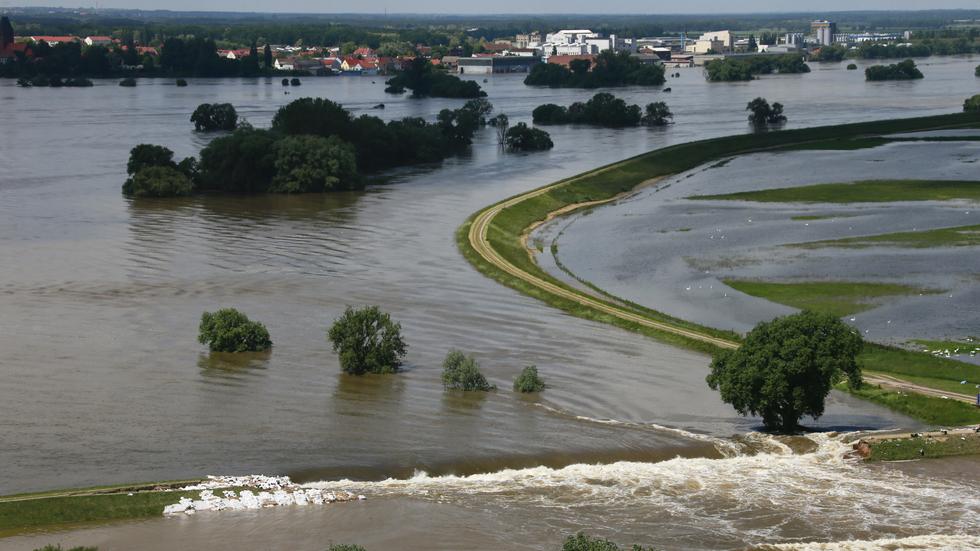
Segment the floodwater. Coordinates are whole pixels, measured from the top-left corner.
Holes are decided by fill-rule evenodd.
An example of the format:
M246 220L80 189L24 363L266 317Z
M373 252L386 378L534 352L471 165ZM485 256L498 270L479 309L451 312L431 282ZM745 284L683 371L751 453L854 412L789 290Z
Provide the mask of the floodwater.
M728 547L736 541L783 542L963 532L963 518L976 519L975 491L957 497L966 509L959 515L932 515L929 526L897 528L885 508L870 510L866 524L834 530L836 501L824 501L805 522L785 520L770 498L755 494L743 517L724 509L743 505L723 500L680 466L685 457L736 496L760 480L778 481L789 469L768 471L768 458L737 483L716 439L759 428L758 420L739 417L703 384L708 357L560 313L477 274L458 253L452 234L471 212L502 198L664 145L749 130L742 108L759 94L786 104L791 127L956 111L977 84L972 73L978 58L942 58L921 63L926 79L916 83L868 83L839 65L815 67L814 72L733 84L707 84L695 68L668 82L674 93L626 89L616 93L635 103L666 99L678 123L666 129L549 128L557 147L541 154L505 154L496 147L492 128L479 134L470 153L436 166L401 171L387 184L356 193L291 197L217 197L131 202L120 195L129 147L142 142L164 144L181 156L195 154L210 137L194 133L187 118L200 102L229 101L255 126L266 126L277 107L304 94L331 98L354 110L386 117L427 116L462 102L386 97L382 78L307 79L287 97L276 81L192 81L187 89L148 80L129 90L109 81L88 89L19 89L0 81L5 131L0 163L0 494L62 487L219 474L290 474L300 480L410 480L417 471L432 477L554 471L610 491L565 491L564 485L506 484L504 492L457 490L447 480L444 502L362 483L368 502L347 506L154 521L101 528L103 548L126 548L182 533L187 547L205 547L214 534L253 543L263 529L291 538L287 548L325 546L331 525L340 535L390 519L405 519L373 536L420 549L426 536L446 549L484 540L486 547L537 548L572 527L588 527L637 539L667 526L680 547ZM410 348L405 372L394 377L343 377L324 337L327 326L347 305L378 304L401 323ZM239 358L208 354L195 340L201 311L235 306L269 326L275 345L270 353ZM484 84L498 111L523 121L539 103L583 101L592 91L527 89L519 76L496 76ZM474 353L498 391L481 397L446 394L439 385L440 362L450 347ZM833 395L819 427L847 430L917 425L910 420L847 396ZM536 364L550 387L539 397L523 398L508 391L513 378L525 364ZM905 489L910 498L949 490L946 484L923 475ZM789 480L782 495L800 499L839 491ZM673 491L645 482L669 472L679 476ZM835 477L840 462L815 460L815 471ZM623 465L592 480L589 464ZM634 496L607 516L604 511L626 495ZM710 526L731 523L719 536Z
M825 280L901 283L929 291L908 296L890 297L874 309L847 317L869 339L900 344L912 339L963 339L977 332L977 310L980 305L980 258L975 247L914 248L890 246L852 248L834 247L802 248L791 245L842 238L980 224L980 208L968 200L838 204L816 203L763 203L744 201L689 199L697 196L870 179L974 180L980 177L980 149L977 141L894 142L870 149L847 151L797 151L746 155L702 166L669 178L614 205L553 223L534 238L558 244L558 261L567 271L619 297L708 326L745 332L758 322L795 311L791 308L741 293L724 284L724 280L770 280L783 282ZM944 137L980 135L980 130L945 132Z

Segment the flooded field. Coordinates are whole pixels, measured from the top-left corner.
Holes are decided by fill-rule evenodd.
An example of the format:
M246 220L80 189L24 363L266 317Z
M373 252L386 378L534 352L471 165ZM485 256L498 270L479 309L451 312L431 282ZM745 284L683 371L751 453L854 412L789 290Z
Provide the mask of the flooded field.
M492 128L479 134L470 153L436 166L398 172L389 184L354 193L319 196L208 197L133 203L120 195L129 148L140 142L164 144L181 156L195 154L209 137L194 133L188 118L199 102L231 101L254 126L267 125L277 107L291 100L274 81L194 81L180 90L166 81L142 81L132 90L107 82L88 89L20 89L1 81L6 136L0 158L0 494L73 486L225 474L289 474L302 481L398 479L399 483L339 483L369 496L362 504L158 520L97 528L62 537L111 549L150 548L181 540L186 548L230 549L242 543L313 550L360 533L368 543L411 549L541 548L582 526L627 540L650 542L653 533L669 534L678 548L714 548L756 543L958 533L977 521L976 487L957 487L930 474L900 475L886 470L859 490L866 505L894 498L930 519L912 527L897 524L890 507L868 508L863 517L840 524L841 485L854 471L828 455L722 459L711 438L758 429L759 420L740 418L704 385L708 357L560 313L481 276L458 254L452 234L471 212L508 196L664 145L747 131L745 102L759 95L786 104L791 127L951 112L976 88L976 57L923 60L921 83L868 83L841 65L814 66L814 72L735 84L707 84L698 70L682 70L671 95L629 88L616 93L637 104L664 99L675 113L676 125L665 129L549 128L556 149L535 155L505 154L497 148ZM325 338L326 327L349 304L378 304L401 322L410 347L405 373L384 378L344 378ZM381 78L304 79L302 95L329 97L356 111L389 117L428 116L461 102L386 96ZM209 354L195 342L202 310L235 306L269 327L275 347L268 354L236 359ZM527 121L535 105L585 100L592 91L527 89L519 76L498 76L484 84L497 111ZM474 353L498 391L478 398L444 394L439 381L440 362L451 346ZM848 396L833 395L819 426L844 430L916 425L910 420ZM508 390L523 365L536 364L550 387L539 398L523 399ZM786 476L809 460L826 483ZM23 549L46 538L0 540L0 548ZM807 506L806 519L785 515L788 506ZM775 495L752 487L769 479ZM939 502L959 504L943 514ZM367 110L382 101L385 111Z

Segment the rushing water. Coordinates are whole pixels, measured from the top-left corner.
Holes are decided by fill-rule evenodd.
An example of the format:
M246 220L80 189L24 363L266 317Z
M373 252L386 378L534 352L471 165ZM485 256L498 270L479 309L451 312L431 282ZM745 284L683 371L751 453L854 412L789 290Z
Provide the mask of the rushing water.
M389 118L416 115L432 118L438 110L461 102L387 97L380 78L307 79L287 97L276 81L193 81L184 89L163 81L143 81L132 90L107 82L88 89L20 89L0 81L5 133L0 160L0 493L90 484L255 472L292 474L300 480L409 478L417 470L436 476L460 476L511 469L563 468L602 461L655 471L679 464L653 462L681 455L697 462L720 458L714 443L667 427L722 437L759 427L757 420L740 418L703 384L707 358L616 329L565 315L479 275L456 251L453 232L470 213L501 198L663 145L747 131L743 107L758 94L786 104L790 127L955 111L976 86L970 58L937 58L921 63L926 79L916 83L870 83L836 65L815 68L814 73L711 86L693 69L670 81L674 93L630 89L616 92L637 104L665 98L678 123L667 129L549 128L557 148L544 154L505 154L495 146L492 128L479 134L469 155L396 174L392 183L356 193L290 197L217 197L131 202L120 195L128 149L138 142L166 144L180 156L194 154L210 137L193 132L188 117L199 102L230 101L256 126L267 125L277 107L301 95L327 96L355 110ZM537 509L533 490L511 485L507 496L488 495L454 506L389 496L363 504L217 521L245 527L269 519L268 529L294 535L326 516L355 527L388 512L406 521L377 538L396 538L410 532L450 543L468 533L515 548L541 528L550 537L560 528L533 519L545 509L571 526L596 524L613 534L632 522L649 531L667 510L638 503L602 520L602 503L587 493L572 494L583 507ZM325 339L326 326L349 304L377 303L401 322L410 347L405 374L383 377L343 377ZM270 353L239 358L209 354L194 342L202 310L236 306L268 326L276 345ZM536 104L585 100L589 91L530 89L516 76L496 76L484 84L497 111L525 121ZM446 394L439 385L439 363L451 346L474 353L499 391L482 397ZM841 429L915 426L910 420L845 396L834 395L819 425ZM510 380L525 364L536 363L550 387L541 397L523 398L509 392ZM726 522L708 493L693 493L688 505L707 521ZM707 530L678 522L691 546L718 546ZM890 525L869 522L859 537L906 535ZM151 539L158 526L211 530L171 520L135 525ZM479 527L436 533L439 518L449 526L466 526L469 512L487 521ZM799 527L799 538L832 539L852 532L819 533ZM795 541L792 525L764 540ZM780 521L759 512L758 530ZM949 518L937 525L958 532L960 520ZM631 492L629 479L604 482ZM662 489L649 485L634 490L656 496ZM295 548L311 544L296 534ZM927 477L909 488L930 487ZM431 513L436 520L410 525Z

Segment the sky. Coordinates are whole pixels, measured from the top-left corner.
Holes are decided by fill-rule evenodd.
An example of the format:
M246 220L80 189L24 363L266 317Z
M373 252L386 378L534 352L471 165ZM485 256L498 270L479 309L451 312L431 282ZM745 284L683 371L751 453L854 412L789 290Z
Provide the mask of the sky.
M325 13L382 13L386 10L391 13L481 14L496 13L601 13L614 14L631 13L654 14L661 13L690 14L825 11L870 10L977 9L980 5L977 0L939 0L933 3L920 0L824 0L817 5L783 0L743 0L736 2L721 0L692 0L685 2L652 2L648 0L565 0L559 3L521 0L466 1L450 0L281 0L271 3L265 0L109 0L0 0L0 8L16 6L100 7L109 8L158 9L185 11L231 11Z

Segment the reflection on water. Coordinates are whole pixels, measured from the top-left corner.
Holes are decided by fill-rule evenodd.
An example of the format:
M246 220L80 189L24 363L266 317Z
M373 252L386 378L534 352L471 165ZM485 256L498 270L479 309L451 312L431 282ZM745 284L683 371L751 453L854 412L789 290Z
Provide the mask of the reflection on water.
M0 493L136 480L179 478L204 474L323 472L372 480L425 467L433 474L530 465L524 460L561 467L569 461L711 453L704 442L672 431L581 421L578 416L684 429L701 434L726 435L756 427L758 420L739 418L703 384L707 357L555 311L481 276L466 263L454 245L454 230L475 210L507 196L653 148L706 137L747 131L744 103L760 94L786 104L791 127L957 110L974 83L974 58L925 60L925 80L910 86L868 84L835 66L815 67L812 74L770 77L750 83L707 84L698 70L683 71L668 99L677 121L669 130L549 128L557 148L537 155L509 155L498 149L492 128L478 134L470 155L394 174L391 184L351 193L316 196L207 196L165 201L129 201L120 195L129 148L146 141L171 147L179 157L196 154L209 137L194 132L186 117L200 103L220 96L256 126L267 125L277 107L287 101L274 81L195 81L183 89L150 80L125 95L109 82L84 90L15 88L10 81L0 81L9 131L0 155L0 265L0 466ZM325 337L326 329L348 304L378 304L401 322L409 348L407 372L384 378L345 379ZM275 345L268 357L228 370L195 343L200 313L224 306L235 306L268 327ZM439 110L463 100L392 98L365 78L304 80L303 94L328 97L355 109L385 102L384 117L421 116L433 119ZM525 122L537 104L582 101L594 91L535 89L522 86L520 76L500 75L485 85L498 111ZM475 354L496 392L476 397L445 394L439 380L440 363L449 347ZM822 424L893 427L909 420L847 397L834 396ZM517 398L508 390L521 365L536 364L550 387L539 399L568 417ZM616 93L640 105L664 98L659 91L626 89ZM834 90L834 94L813 94L815 87Z

